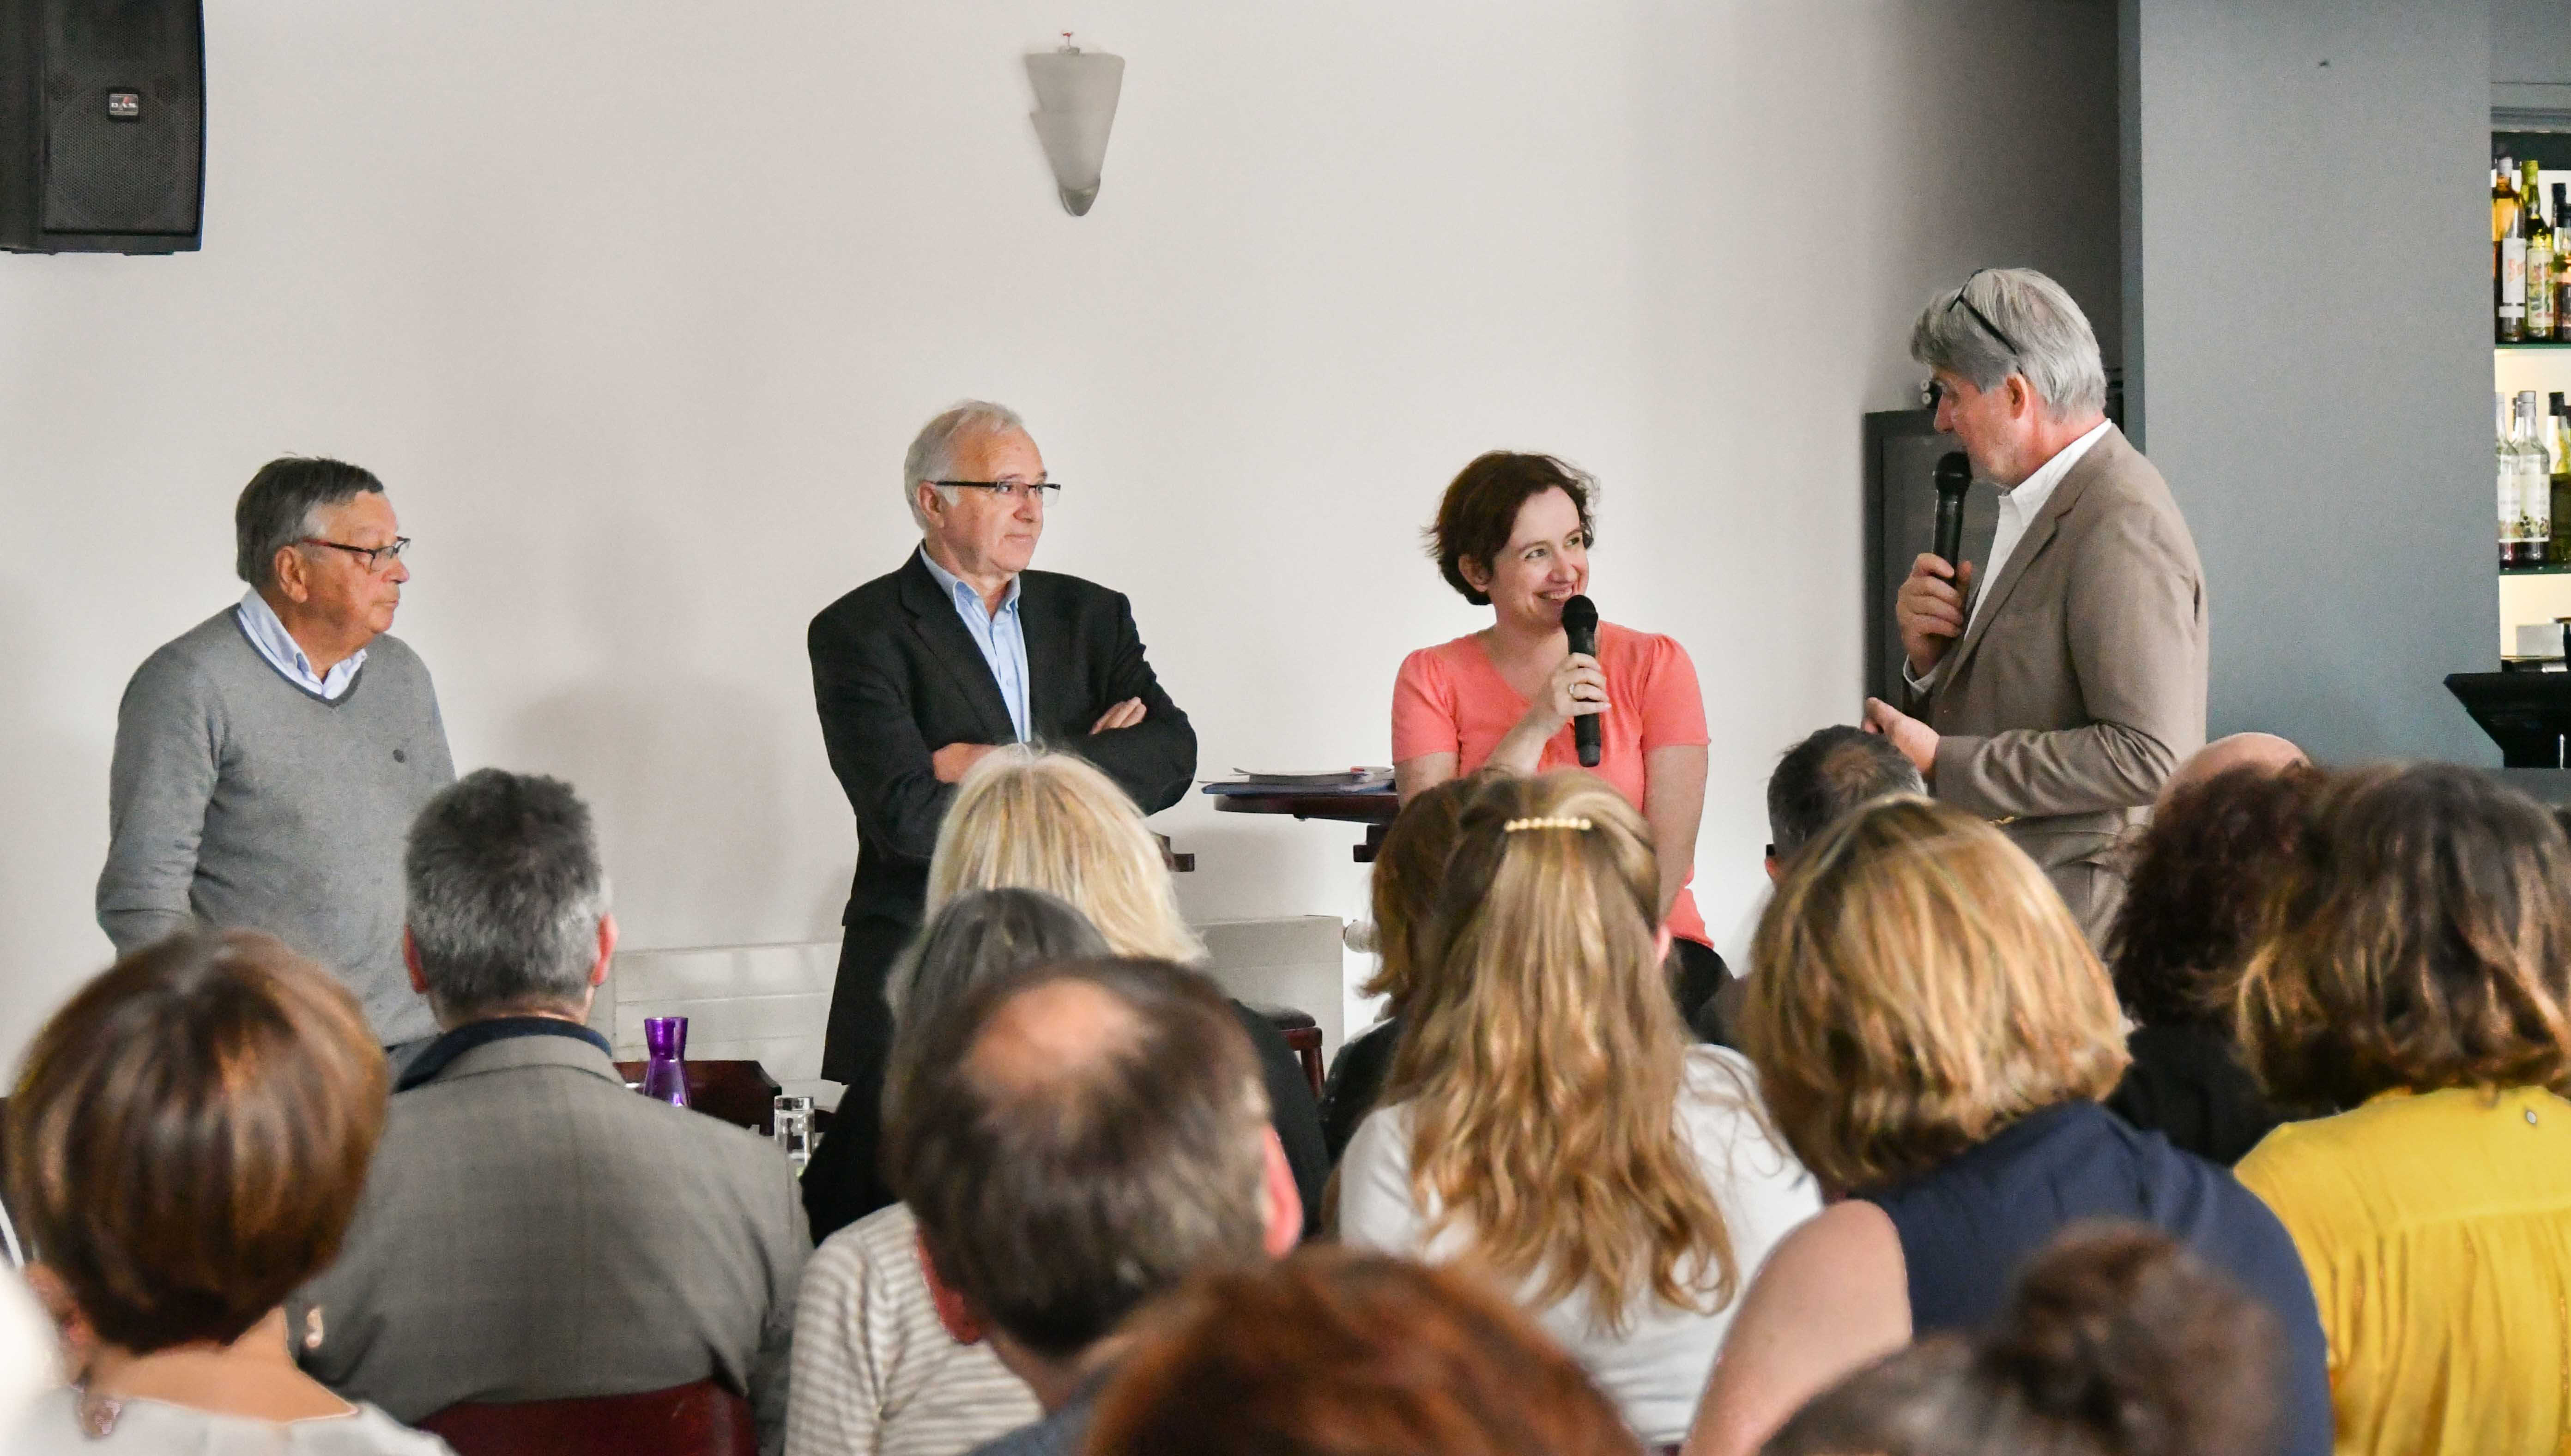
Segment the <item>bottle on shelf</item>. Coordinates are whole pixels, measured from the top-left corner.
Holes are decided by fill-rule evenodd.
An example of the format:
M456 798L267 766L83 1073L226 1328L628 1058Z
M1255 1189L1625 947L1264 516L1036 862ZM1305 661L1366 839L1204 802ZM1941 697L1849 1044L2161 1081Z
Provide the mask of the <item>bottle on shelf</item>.
M2553 341L2571 342L2571 185L2556 183L2552 186L2553 209L2553 235L2556 251L2554 264Z
M2523 167L2524 185L2521 196L2521 213L2527 220L2524 337L2530 341L2556 338L2556 277L2561 264L2557 256L2557 235L2543 205L2537 163L2529 160ZM2539 435L2544 421L2539 419Z
M2517 445L2511 431L2510 402L2505 391L2495 391L2495 455L2497 563L2501 570L2519 567L2523 547L2519 496L2521 488Z
M2500 342L2513 343L2523 341L2525 314L2525 254L2526 233L2513 165L2503 156L2493 171L2492 211L2496 337Z
M2524 389L2515 396L2511 422L2516 453L2517 489L2515 493L2518 513L2516 566L2537 567L2549 564L2551 524L2549 456L2545 440L2545 425L2537 391Z
M2552 444L2552 472L2549 478L2549 495L2552 513L2551 562L2557 565L2571 563L2571 404L2561 390L2549 395L2549 412L2545 421Z

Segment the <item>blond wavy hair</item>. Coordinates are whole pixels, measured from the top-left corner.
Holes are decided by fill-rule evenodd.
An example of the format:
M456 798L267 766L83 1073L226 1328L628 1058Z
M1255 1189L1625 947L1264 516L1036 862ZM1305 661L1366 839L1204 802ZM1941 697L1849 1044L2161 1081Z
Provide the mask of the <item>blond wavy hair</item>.
M928 876L925 911L931 918L952 898L972 890L1021 887L1050 893L1082 911L1116 954L1201 965L1207 948L1185 922L1162 851L1135 802L1097 767L1071 754L1011 744L984 755L965 773L939 829Z
M1799 852L1760 921L1741 1028L1743 1049L1757 1065L1770 1111L1798 1158L1829 1189L1842 1193L1877 1188L1925 1173L2029 1113L2069 1100L2102 1098L2128 1066L2121 1015L2109 978L2044 874L1992 825L1951 807L1906 795L1879 801L1840 818Z
M1622 1329L1637 1295L1647 1290L1668 1305L1718 1311L1738 1292L1739 1270L1729 1231L1697 1154L1677 1121L1688 1047L1657 945L1658 864L1644 820L1608 783L1582 771L1491 781L1464 807L1431 930L1435 972L1415 977L1382 1105L1410 1105L1413 1199L1432 1213L1428 1236L1451 1224L1467 1230L1473 1260L1514 1281L1536 1280L1536 1301L1549 1304L1585 1288L1607 1328Z

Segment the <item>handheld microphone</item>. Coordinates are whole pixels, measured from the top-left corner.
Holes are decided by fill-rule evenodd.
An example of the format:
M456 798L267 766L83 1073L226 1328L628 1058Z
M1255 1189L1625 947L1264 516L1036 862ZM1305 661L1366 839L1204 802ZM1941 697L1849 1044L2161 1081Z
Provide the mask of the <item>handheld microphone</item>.
M1563 604L1562 619L1570 652L1595 657L1597 650L1598 611L1586 595L1574 595ZM1602 754L1599 715L1581 715L1572 719L1578 760L1583 767L1596 767Z
M1959 451L1946 453L1936 465L1934 478L1938 499L1934 524L1934 553L1946 562L1954 572L1959 596L1962 590L1960 554L1962 542L1965 501L1972 479L1971 467L1965 453Z

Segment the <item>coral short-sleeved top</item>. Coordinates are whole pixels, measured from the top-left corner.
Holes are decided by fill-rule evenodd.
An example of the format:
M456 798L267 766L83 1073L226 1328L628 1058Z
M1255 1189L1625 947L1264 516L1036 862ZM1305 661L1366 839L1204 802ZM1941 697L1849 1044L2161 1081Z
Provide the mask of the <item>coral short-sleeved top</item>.
M1601 622L1597 657L1607 682L1608 708L1601 716L1601 760L1594 769L1639 810L1646 804L1647 752L1670 745L1704 745L1710 742L1700 686L1690 658L1674 639ZM1505 681L1475 635L1409 653L1398 672L1392 702L1392 758L1396 763L1435 752L1456 753L1458 775L1477 770L1532 706ZM1674 936L1712 944L1692 896L1692 872L1672 907L1668 923ZM1542 748L1538 771L1580 767L1572 728L1567 725Z

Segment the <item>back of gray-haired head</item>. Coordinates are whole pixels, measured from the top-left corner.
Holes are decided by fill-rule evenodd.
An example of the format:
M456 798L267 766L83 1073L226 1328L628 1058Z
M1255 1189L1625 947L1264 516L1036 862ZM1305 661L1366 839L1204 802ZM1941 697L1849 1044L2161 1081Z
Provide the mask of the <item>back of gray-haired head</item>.
M255 588L271 584L276 551L319 533L318 513L365 493L381 494L384 488L374 475L359 467L332 459L288 456L267 462L247 485L236 503L237 575Z
M964 400L939 414L922 427L906 451L902 479L903 498L915 524L924 531L929 523L917 500L916 486L953 477L955 455L967 444L997 434L1026 429L1020 416L1006 406L983 400ZM953 492L940 488L939 499L951 502Z
M486 767L463 777L433 798L413 822L405 855L408 924L432 1004L446 1020L467 1019L506 1010L579 1008L597 955L597 931L610 899L590 813L567 782Z
M1048 960L1106 958L1113 951L1081 910L1052 894L1022 886L969 891L943 905L900 956L888 978L885 995L897 1025L917 1024L987 981L1029 965Z
M2045 405L2048 416L2058 420L2097 412L2105 407L2106 381L2099 345L2089 320L2072 296L2049 276L2030 268L1990 268L1980 271L1958 287L1940 290L1916 318L1910 341L1910 355L1933 370L1944 369L1983 390L1997 388L2010 373L2022 374ZM2005 343L1972 314L1976 308L2010 341ZM1960 292L1970 307L1954 306Z
M1925 794L1926 786L1920 771L1885 737L1847 725L1820 728L1786 752L1772 775L1766 792L1773 854L1782 862L1840 816L1872 800L1895 794Z
M917 1042L911 1031L971 994L977 987L1033 965L1054 961L1100 959L1113 955L1109 945L1080 909L1049 893L1020 886L965 892L946 903L901 953L888 977L885 996L897 1027L887 1075L888 1098L908 1080L906 1051Z

